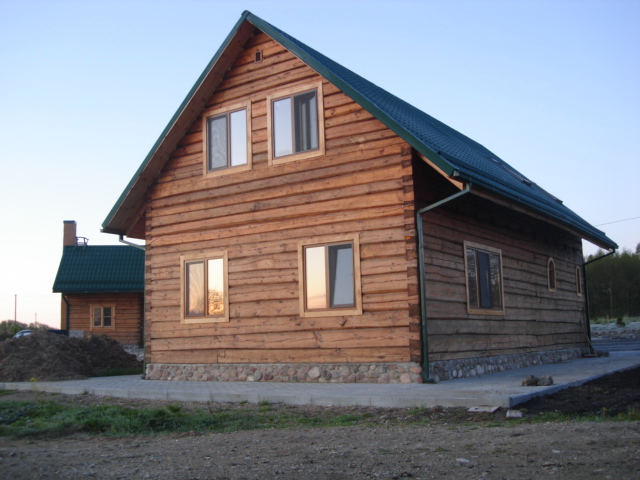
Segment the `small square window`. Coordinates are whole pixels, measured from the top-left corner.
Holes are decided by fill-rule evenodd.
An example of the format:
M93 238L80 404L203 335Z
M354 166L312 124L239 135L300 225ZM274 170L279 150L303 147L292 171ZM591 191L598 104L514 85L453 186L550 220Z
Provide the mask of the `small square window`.
M315 85L285 90L268 96L268 124L270 128L270 133L268 138L270 163L276 163L306 158L324 153L324 129L322 99L322 86L321 82Z
M182 319L183 323L220 322L229 321L229 311L227 277L227 259L226 252L213 252L198 256L182 257Z
M113 306L93 305L89 308L91 308L91 331L94 328L113 328L114 324L114 313L115 309Z
M359 247L358 242L357 237L335 237L323 243L311 241L301 242L299 248L300 274L301 282L300 295L302 316L352 315L362 313L359 263Z
M468 313L489 314L504 314L502 278L502 259L500 250L464 241L467 294L467 307Z
M214 176L240 170L247 170L251 168L251 146L249 134L250 130L250 102L231 106L226 109L208 110L203 116L203 130L205 166L204 170L206 176Z

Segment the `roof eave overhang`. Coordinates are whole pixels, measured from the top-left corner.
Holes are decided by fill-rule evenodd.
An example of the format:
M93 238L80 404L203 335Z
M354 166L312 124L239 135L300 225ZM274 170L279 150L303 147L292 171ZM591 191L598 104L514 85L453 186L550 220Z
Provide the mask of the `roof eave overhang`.
M103 223L101 232L126 236L144 211L144 198L146 191L160 172L179 142L202 109L210 96L222 80L225 73L254 31L254 26L246 21L250 13L245 11L195 83L126 187Z
M486 199L494 203L501 205L552 225L580 238L588 241L598 246L607 250L614 250L618 248L618 245L608 239L599 238L586 231L547 215L545 215L536 210L525 205L513 199L499 195L485 188L480 187L473 190L472 194Z

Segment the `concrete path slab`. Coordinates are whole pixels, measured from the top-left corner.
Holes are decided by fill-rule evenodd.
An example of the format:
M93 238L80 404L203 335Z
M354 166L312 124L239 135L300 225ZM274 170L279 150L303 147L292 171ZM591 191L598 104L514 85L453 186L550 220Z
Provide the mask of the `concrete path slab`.
M604 375L640 365L640 352L612 352L609 357L584 358L556 364L543 365L474 377L447 381L436 384L362 384L308 383L232 382L163 381L144 380L139 376L100 377L83 380L51 382L37 382L38 391L68 394L88 394L116 397L205 402L209 401L258 403L263 401L296 405L308 404L319 405L351 405L401 408L442 406L447 407L469 407L483 405L490 405L508 408L538 396L546 395L571 386L576 386ZM544 387L523 387L520 382L528 375L551 375L555 385ZM0 382L0 390L31 390L35 386L28 382Z

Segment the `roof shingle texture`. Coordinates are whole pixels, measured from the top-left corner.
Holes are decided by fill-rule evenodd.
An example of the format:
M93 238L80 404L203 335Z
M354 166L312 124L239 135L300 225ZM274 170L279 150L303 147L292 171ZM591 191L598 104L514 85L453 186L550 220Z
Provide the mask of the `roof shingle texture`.
M522 204L572 227L589 237L594 238L611 248L617 248L616 244L601 231L591 225L533 182L522 182L524 176L482 145L358 75L275 27L249 13L247 19L257 27L269 34L356 101L425 156L432 157L434 152L438 155L440 164L446 162L450 167L449 175L455 171L458 178L469 181Z
M65 246L60 264L53 288L53 292L66 293L95 293L118 292L144 292L144 266L145 254L144 250L128 246Z

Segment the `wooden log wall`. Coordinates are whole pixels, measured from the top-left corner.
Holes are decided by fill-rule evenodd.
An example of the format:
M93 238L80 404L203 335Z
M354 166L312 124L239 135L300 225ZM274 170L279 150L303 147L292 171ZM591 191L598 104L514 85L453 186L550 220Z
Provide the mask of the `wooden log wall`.
M576 294L575 268L582 264L582 247L580 238L553 226L467 193L459 199L424 214L426 287L430 361L580 347L586 346L585 328L586 324L585 298ZM463 240L502 250L505 315L468 315L466 307L466 290ZM429 185L429 189L417 190L417 209L445 198L456 191L439 175L425 166L421 159L415 159L415 171L421 185ZM547 285L547 262L550 256L556 261L557 291L550 292Z
M202 117L195 119L148 193L146 217L147 247L146 274L147 361L154 363L276 363L406 362L419 360L420 351L411 152L410 147L353 101L267 35L257 32L231 67L205 108L221 106L251 98L252 170L207 178L203 177ZM298 242L307 238L358 233L360 242L363 315L300 318L299 299ZM267 95L285 87L323 81L326 155L270 166L267 160ZM180 255L208 249L228 251L230 315L229 323L181 324L180 317ZM255 51L263 50L263 62L254 63Z
M121 343L127 345L140 345L143 339L142 332L143 297L142 293L97 293L93 294L69 294L65 296L69 304L69 317L68 330L82 330L85 334L106 335L117 340ZM91 313L90 309L91 305L114 306L114 328L91 327Z

